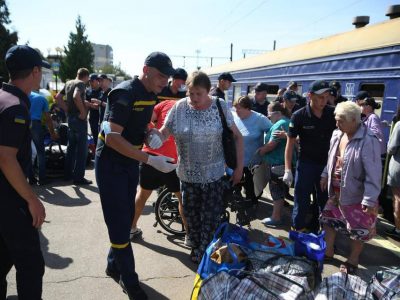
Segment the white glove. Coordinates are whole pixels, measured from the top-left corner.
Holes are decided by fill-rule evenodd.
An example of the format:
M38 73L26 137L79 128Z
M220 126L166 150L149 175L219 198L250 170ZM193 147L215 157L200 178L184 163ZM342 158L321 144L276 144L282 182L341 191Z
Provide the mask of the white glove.
M150 133L148 136L147 140L147 144L148 144L150 148L155 149L156 149L160 148L163 144L162 140L161 139L157 133Z
M160 171L164 173L168 173L176 169L177 168L177 164L173 164L174 159L169 157L163 156L157 156L149 155L148 158L147 164Z
M293 180L293 176L291 170L285 170L285 172L282 180L283 180L284 183L290 187L291 187Z

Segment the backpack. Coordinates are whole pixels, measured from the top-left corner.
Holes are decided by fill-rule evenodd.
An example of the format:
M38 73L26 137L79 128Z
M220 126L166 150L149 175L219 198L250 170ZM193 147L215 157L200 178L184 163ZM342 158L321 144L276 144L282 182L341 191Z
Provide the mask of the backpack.
M64 170L66 146L61 145L59 142L52 141L49 145L45 147L45 154L46 166L47 172L49 177L62 177L64 174Z

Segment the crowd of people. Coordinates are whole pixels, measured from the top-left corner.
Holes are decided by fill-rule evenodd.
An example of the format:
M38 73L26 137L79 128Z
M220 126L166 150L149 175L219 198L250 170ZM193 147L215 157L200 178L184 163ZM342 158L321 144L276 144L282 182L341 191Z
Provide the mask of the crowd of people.
M334 259L336 232L350 238L351 249L346 262L341 265L342 271L352 274L356 272L364 243L375 235L382 175L382 158L387 152L391 155L388 174L388 185L392 188L395 225L387 234L400 238L400 135L399 122L395 125L388 144L382 132L379 118L374 112L381 105L365 91L360 91L353 103L342 96L340 83L317 80L311 84L306 98L297 94L297 82L289 82L286 88L279 90L275 101L268 101L268 84L259 82L254 88L254 94L242 96L234 100L232 111L226 103L226 92L235 80L231 73L221 73L213 90L208 75L198 70L189 75L182 68L174 69L170 58L163 52L152 52L145 60L142 74L111 89L111 80L105 75L90 74L86 68L80 68L75 79L68 81L55 98L58 108L68 115L68 142L64 177L77 185L93 184L85 176L88 124L96 141L95 173L103 214L111 244L107 258L106 274L116 281L132 299L147 299L136 272L131 242L143 234L138 222L145 203L155 189L166 187L178 197L181 217L186 231L185 244L191 248L190 261L199 263L219 223L224 207L223 197L228 185L243 183L245 197L257 207L260 196L255 193L251 163L255 156L266 170L273 207L272 214L260 221L266 226L279 226L285 223L282 210L288 198L294 201L291 224L294 231L317 233L325 229L327 246L326 261ZM30 46L14 46L7 52L5 60L11 78L10 83L4 83L0 91L0 189L4 199L0 204L0 298L6 298L7 286L6 275L14 264L17 270L17 287L19 299L41 299L44 264L40 246L38 231L45 218L45 208L25 178L32 178L31 135L37 150L39 170L38 185L46 184L42 118L43 113L52 139L59 139L49 116L49 107L37 93L30 93L39 88L42 67L50 67ZM236 166L230 173L230 182L226 182L226 166L222 141L223 118L232 132L236 149ZM294 198L289 193L290 187L294 187Z

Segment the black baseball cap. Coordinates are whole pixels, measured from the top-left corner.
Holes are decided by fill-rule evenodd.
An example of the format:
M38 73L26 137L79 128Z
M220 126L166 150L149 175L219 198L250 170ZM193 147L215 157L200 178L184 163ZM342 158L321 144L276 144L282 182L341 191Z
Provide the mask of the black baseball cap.
M42 67L50 69L50 64L46 61L44 61L36 50L26 45L15 45L10 48L7 52L5 56L5 60L6 66L9 71L19 71L32 69L36 66Z
M265 83L257 83L255 87L255 91L257 92L268 91L268 85Z
M341 89L341 85L339 81L333 81L331 82L330 83L330 87L332 88L336 88L334 89L339 90Z
M188 76L187 72L182 68L176 68L175 70L175 74L173 75L173 79L180 79L186 81L186 80Z
M90 81L99 80L99 78L97 74L90 74L89 79Z
M232 82L236 82L236 81L233 77L229 72L225 72L221 74L220 74L218 78L218 80L226 80Z
M355 97L355 100L363 100L370 97L369 93L365 91L359 91Z
M335 97L336 99L337 95L337 89L335 87L331 87L329 92L331 96Z
M102 80L107 79L108 79L108 76L105 74L100 74L98 77L98 79Z
M288 84L287 88L288 86L288 88L293 87L297 87L298 85L299 84L295 81L290 81Z
M148 56L145 61L146 66L155 68L162 73L166 75L170 76L174 75L176 71L175 70L172 66L172 62L170 58L165 53L161 52L153 52L148 55Z
M324 93L330 90L330 88L328 82L323 80L319 80L312 82L310 86L309 92L312 93L317 94L319 95Z
M283 99L288 101L295 102L298 100L298 96L297 96L296 92L292 91L286 91L283 95Z

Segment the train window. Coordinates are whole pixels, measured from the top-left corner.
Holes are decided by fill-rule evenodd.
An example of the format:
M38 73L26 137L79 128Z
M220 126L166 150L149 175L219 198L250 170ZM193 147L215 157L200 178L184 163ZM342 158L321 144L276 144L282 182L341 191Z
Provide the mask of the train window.
M381 108L374 111L380 118L381 114L381 111L383 103L384 91L385 87L384 84L376 83L365 83L360 85L360 90L367 91L370 95L372 97L376 100L376 102L381 104Z
M241 86L239 83L238 85L234 85L233 88L233 100L237 100L241 95Z
M276 95L279 89L279 85L272 85L268 84L267 92L268 94L272 94ZM255 93L254 89L255 85L249 85L247 88L247 94L253 94Z

